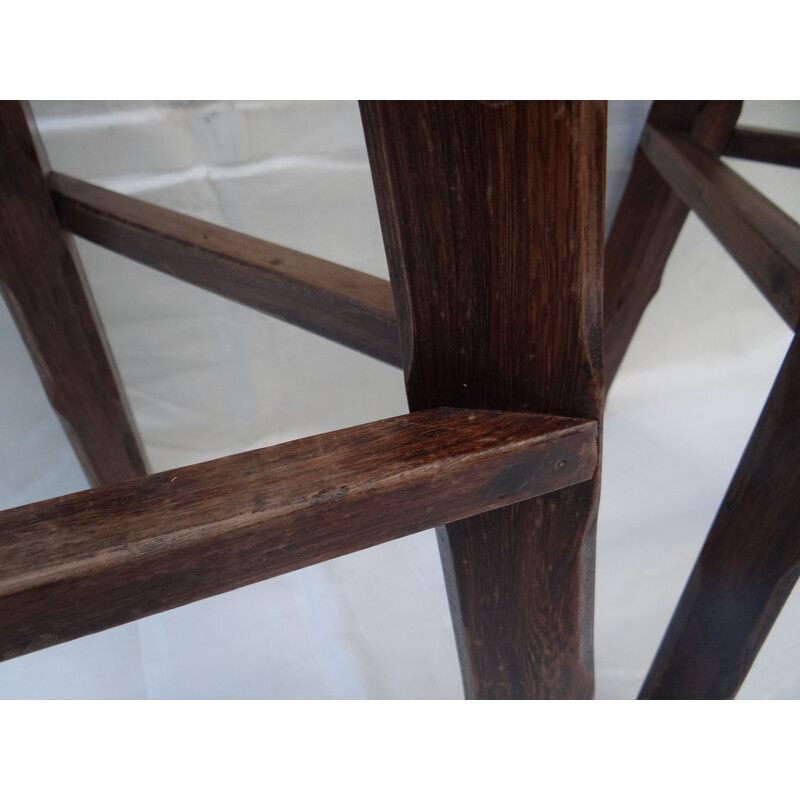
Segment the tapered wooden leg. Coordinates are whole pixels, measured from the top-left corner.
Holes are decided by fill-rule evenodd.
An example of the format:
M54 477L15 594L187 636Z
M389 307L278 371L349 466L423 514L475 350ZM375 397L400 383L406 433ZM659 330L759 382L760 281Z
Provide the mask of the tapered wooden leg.
M604 362L607 388L611 385L644 311L659 287L667 260L688 214L688 209L652 165L640 147L636 151L631 173L606 244L604 292ZM647 122L657 127L667 127L686 132L718 157L725 147L741 111L742 101L654 101Z
M800 573L800 418L798 414L800 391L800 338L796 336L735 474L639 696L644 699L690 698L705 699L732 698L738 691Z
M27 122L25 106L17 102L0 102L0 284L5 299L33 359L51 403L59 417L91 485L100 485L146 474L147 468L143 452L118 379L78 258L67 236L62 232L51 200L34 139Z
M606 106L595 102L365 102L362 114L399 320L408 401L413 411L436 406L534 411L600 419L603 403L601 290ZM467 697L474 698L590 698L593 694L592 638L595 528L600 470L590 482L449 525L438 534Z

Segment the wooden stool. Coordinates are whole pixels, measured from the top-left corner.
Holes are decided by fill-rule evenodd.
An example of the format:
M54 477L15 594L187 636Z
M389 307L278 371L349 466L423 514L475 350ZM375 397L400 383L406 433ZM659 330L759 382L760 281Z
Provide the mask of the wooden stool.
M364 102L361 109L391 276L389 282L50 172L25 105L0 102L0 269L3 291L51 400L94 489L0 513L0 657L10 658L431 527L437 530L466 695L471 698L591 698L594 690L592 645L595 530L600 487L599 450L605 384L611 383L690 207L700 215L794 330L800 314L800 237L797 225L720 162L721 153L798 165L798 137L735 128L740 101L655 102L603 257L606 107L600 102ZM150 476L148 467L69 234L80 237L404 369L410 414ZM645 684L642 697L730 697L735 694L797 577L800 560L800 435L790 389L799 386L800 350L794 342Z

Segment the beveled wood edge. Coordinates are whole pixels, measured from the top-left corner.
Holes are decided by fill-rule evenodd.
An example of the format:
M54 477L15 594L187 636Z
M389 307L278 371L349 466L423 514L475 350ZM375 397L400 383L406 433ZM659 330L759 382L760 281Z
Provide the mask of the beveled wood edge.
M589 420L489 411L433 409L249 452L0 512L0 659L14 657L442 524L592 479L597 463L597 423Z
M49 178L52 198L63 226L73 234L177 278L317 334L397 367L401 366L395 309L391 286L386 280L100 187L54 171Z

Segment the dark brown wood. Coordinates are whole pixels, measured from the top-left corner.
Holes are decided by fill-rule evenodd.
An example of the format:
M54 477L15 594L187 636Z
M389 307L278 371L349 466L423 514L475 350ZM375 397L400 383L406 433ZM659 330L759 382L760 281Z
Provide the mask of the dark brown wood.
M733 157L794 167L800 167L800 134L796 133L769 130L743 126L738 126L734 131L724 151L724 155Z
M591 421L497 412L438 409L329 433L31 505L0 513L0 657L8 658L355 551L440 524L591 479L597 462L597 425Z
M642 148L651 162L687 206L694 210L792 329L796 329L800 320L800 225L712 154L687 136L678 132L655 129L649 125L642 136Z
M646 699L687 698L714 699L733 698L740 687L800 573L800 421L798 401L800 394L800 339L796 336L735 474L639 696Z
M603 405L601 288L606 106L598 102L365 102L361 109L400 325L407 394L412 411L439 405L562 414L600 420ZM593 625L594 541L600 469L591 481L548 496L477 516L439 530L439 541L467 697L474 698L592 697L593 691L592 629Z
M63 225L75 234L160 271L300 327L395 366L401 366L395 309L389 282L376 277L107 190L61 174L51 176L52 196Z
M33 118L20 102L2 101L0 109L0 288L35 364L51 404L58 415L91 485L103 485L147 473L145 457L79 260L70 240L61 230L49 196L47 183L36 153L43 154L30 127Z
M611 385L644 311L658 289L665 266L689 210L653 167L639 146L636 152L627 185L606 244L605 256L604 305L604 365L607 388ZM649 124L670 127L687 132L712 153L719 155L724 148L741 110L742 101L655 101L648 117Z

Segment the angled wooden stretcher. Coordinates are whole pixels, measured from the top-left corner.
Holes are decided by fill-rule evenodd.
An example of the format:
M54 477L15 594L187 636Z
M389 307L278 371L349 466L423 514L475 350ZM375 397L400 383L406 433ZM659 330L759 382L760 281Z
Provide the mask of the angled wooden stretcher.
M595 533L600 484L600 433L604 398L690 208L697 212L794 330L800 320L800 227L719 161L722 153L798 166L798 136L735 128L740 101L661 101L654 103L603 258L606 105L599 102L363 102L361 110L392 283L51 172L24 103L0 102L0 276L5 297L56 411L94 489L0 512L0 658L17 656L428 528L436 527L467 698L592 698L594 690L592 643ZM72 234L404 369L410 414L152 476L72 243ZM800 346L794 341L642 690L642 697L733 697L796 580L800 562L800 432L795 395L800 385Z

